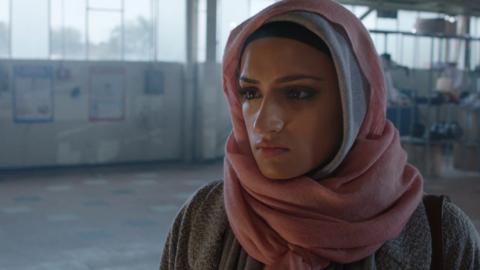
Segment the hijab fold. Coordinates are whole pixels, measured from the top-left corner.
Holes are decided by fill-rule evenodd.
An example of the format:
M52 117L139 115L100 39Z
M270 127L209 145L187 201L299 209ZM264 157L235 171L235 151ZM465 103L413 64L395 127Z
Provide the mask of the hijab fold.
M398 236L422 199L422 179L417 169L407 163L406 153L401 147L398 131L385 117L386 104L384 78L380 63L368 33L355 16L338 4L329 0L291 0L276 3L245 22L232 31L225 52L223 66L224 91L230 107L233 129L226 142L224 166L224 184L225 206L230 227L243 249L252 257L266 265L266 269L325 269L331 262L348 263L360 260L372 254L387 241ZM359 68L359 74L366 82L366 112L351 144L334 171L320 177L303 176L286 180L272 180L262 175L250 150L247 134L241 111L241 106L237 96L241 50L245 41L251 33L270 20L290 12L306 12L322 18L338 33L342 35ZM351 91L348 87L342 91ZM330 40L324 40L328 45Z

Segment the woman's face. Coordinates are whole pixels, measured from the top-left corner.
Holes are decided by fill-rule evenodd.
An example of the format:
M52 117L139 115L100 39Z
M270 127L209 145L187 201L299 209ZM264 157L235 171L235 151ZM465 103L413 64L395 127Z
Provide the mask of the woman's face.
M239 95L242 102L242 111L249 139L251 149L257 164L262 174L269 178L276 179L287 179L303 175L329 162L337 152L341 144L343 131L341 102L336 73L333 63L328 55L313 47L295 40L277 37L268 37L255 40L247 46L242 57L240 76L239 80L240 88Z

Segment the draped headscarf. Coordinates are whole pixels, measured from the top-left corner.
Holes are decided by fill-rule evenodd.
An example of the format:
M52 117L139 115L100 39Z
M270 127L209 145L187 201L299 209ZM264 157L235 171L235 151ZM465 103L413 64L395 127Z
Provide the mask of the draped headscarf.
M330 0L289 0L278 2L241 24L231 32L225 51L223 63L223 75L224 91L230 108L233 130L226 143L224 166L224 186L225 206L230 227L243 249L252 257L265 264L267 269L323 269L333 262L348 263L360 260L372 254L387 241L399 235L422 198L422 178L417 169L407 163L406 153L401 147L398 131L385 117L386 95L383 71L373 44L367 31L355 16L340 5ZM344 118L344 136L342 145L332 161L312 175L306 175L286 180L276 180L265 177L260 171L251 152L238 94L238 79L242 49L249 36L259 28L270 21L292 21L300 24L319 35L330 48L339 80Z

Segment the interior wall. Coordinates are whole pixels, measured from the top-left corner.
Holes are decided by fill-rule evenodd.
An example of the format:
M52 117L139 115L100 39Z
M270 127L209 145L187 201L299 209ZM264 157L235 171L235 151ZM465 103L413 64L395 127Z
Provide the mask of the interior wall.
M3 85L0 90L0 168L36 167L43 166L100 164L137 161L180 160L184 151L182 128L183 65L174 63L98 62L60 61L31 61L1 60L0 65L3 74L0 79ZM41 66L52 68L54 77L52 89L53 117L48 121L18 121L18 115L22 115L18 108L18 94L21 84L15 76L14 67ZM98 70L122 70L123 81L114 85L124 86L124 111L122 119L109 120L92 118L92 103L103 102L103 107L108 111L109 101L115 103L115 99L102 101L100 96L94 97L92 82ZM146 93L146 70L157 70L163 79L163 85L157 81L156 89L157 93ZM59 67L70 72L70 76L60 78Z
M223 94L221 63L202 63L196 65L195 93L186 93L185 88L185 65L178 63L113 62L51 61L35 61L5 60L0 63L0 168L13 168L70 165L91 165L127 162L158 161L178 161L193 153L194 159L198 161L216 159L223 156L225 141L231 130L231 126L227 103ZM43 66L51 68L54 76L52 89L54 114L52 121L36 122L17 122L14 115L18 113L14 100L16 91L14 69L23 66ZM124 71L125 102L123 119L111 121L91 119L92 93L92 72L103 68ZM429 72L425 70L414 70L407 76L401 72L393 74L395 85L400 88L417 90L419 95L426 95L429 81ZM150 70L158 71L164 82L153 82L161 86L159 92L149 92L146 88L146 73ZM70 78L59 78L58 72L60 67L70 71ZM185 108L187 95L194 95L193 108ZM184 125L187 119L194 119L192 127ZM191 137L195 138L192 147L185 143Z
M196 110L197 113L195 118L200 128L196 142L197 146L196 151L197 156L201 159L214 159L223 156L225 143L227 138L231 131L231 124L228 104L223 94L222 75L222 66L218 63L204 63L198 65L198 95L199 101Z
M434 89L436 85L436 80L440 77L441 73L437 71L438 72L432 72L428 69L411 69L408 73L401 69L397 69L392 72L392 76L393 82L396 88L401 89L409 90L413 90L417 96L428 96L429 88L432 87L432 95L436 94ZM473 92L476 91L476 80L478 76L471 72L463 71L463 75L465 79L465 85L463 86L465 91Z

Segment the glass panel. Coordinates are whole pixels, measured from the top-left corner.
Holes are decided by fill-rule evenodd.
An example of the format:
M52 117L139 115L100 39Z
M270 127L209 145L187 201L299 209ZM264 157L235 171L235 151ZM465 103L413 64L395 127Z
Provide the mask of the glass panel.
M377 29L382 30L386 30L393 31L397 30L398 26L397 23L397 19L383 18L378 18L377 21Z
M198 39L197 58L198 62L205 62L206 60L206 55L207 39L206 41L207 33L207 0L199 0L198 3L198 23L197 27L198 35Z
M433 49L433 57L432 62L434 65L438 63L442 62L442 42L443 42L442 40L438 38L434 38Z
M226 43L231 30L248 18L249 12L249 6L247 0L242 0L234 1L222 0L218 2L217 35L218 44L217 53L217 61L221 61Z
M372 11L367 17L362 20L362 22L367 29L377 29L377 13L376 11ZM363 15L363 13L362 13L359 15L357 13L357 16L359 16Z
M463 40L458 39L454 39L450 41L450 53L449 62L453 62L457 63L457 67L460 69L465 69L465 41Z
M122 0L87 0L90 8L97 9L121 9Z
M98 59L107 60L120 60L121 56L122 48L121 49L122 40L121 13L91 11L89 18L89 59L100 60Z
M414 64L415 58L415 38L412 36L407 36L405 35L401 37L401 41L402 48L401 52L402 56L400 57L402 65L412 68L416 67L415 66Z
M86 59L86 47L85 43L86 37L85 23L86 17L86 4L85 0L65 0L65 27L66 57L70 59Z
M250 0L250 14L251 16L254 15L265 8L272 4L276 2L275 0Z
M350 10L358 17L362 16L369 8L367 6L353 5Z
M404 41L404 36L400 34L395 35L396 45L396 52L393 54L395 58L395 61L401 65L404 65L405 59L404 46L405 48Z
M428 18L443 18L443 15L439 13L431 12L419 12L419 17L423 19Z
M343 7L347 9L353 13L354 13L354 10L352 5L341 4Z
M362 22L367 29L377 29L377 11L373 9L362 21ZM370 8L366 6L354 5L349 9L358 17L363 16L369 9Z
M48 45L49 43L49 31L48 8L48 0L42 0L32 1L30 0L14 0L12 4L12 58L30 58L32 59L47 58L49 53Z
M479 54L480 46L480 42L478 41L475 41L471 42L471 68L474 69L480 69L480 52Z
M152 36L154 29L153 29L151 0L125 0L125 60L153 60L153 47Z
M400 31L412 32L414 29L417 17L417 12L407 11L399 11L398 14L399 30Z
M6 23L8 23L9 19L9 4L10 0L0 0L0 21Z
M478 17L472 17L472 22L474 30L474 32L472 34L473 36L478 37L480 36L480 18Z
M478 29L477 22L477 18L475 17L471 17L470 20L470 35L473 36L477 36Z
M9 0L0 0L0 57L1 57L5 58L9 56L9 23L10 19L9 12L10 9L9 4Z
M157 26L158 28L156 44L157 42L157 58L159 61L180 62L186 62L186 1L184 0L179 1L165 0L159 0L158 15L158 22Z
M420 68L430 68L431 66L431 61L432 45L431 38L423 37L419 37L415 40L416 44L415 46L417 49L415 59L416 59L415 66L415 67Z
M378 54L386 53L385 52L385 35L383 34L373 34L372 37Z
M65 52L64 31L65 20L64 11L64 0L51 0L51 16L50 25L51 29L50 46L50 57L53 59L64 59Z
M386 42L387 47L386 47L385 51L391 55L393 61L394 61L399 64L399 60L401 56L400 53L400 47L399 43L400 39L399 35L395 34L390 34L388 35L387 36L387 44Z

